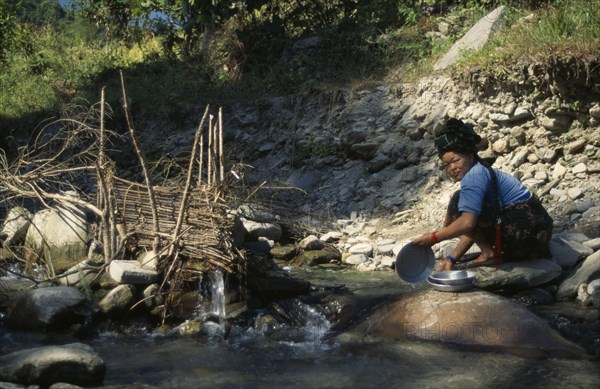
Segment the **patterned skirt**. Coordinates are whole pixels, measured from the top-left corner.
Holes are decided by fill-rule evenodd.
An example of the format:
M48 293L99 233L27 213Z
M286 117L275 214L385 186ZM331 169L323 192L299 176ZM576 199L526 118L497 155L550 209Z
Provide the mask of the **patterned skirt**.
M501 247L503 261L525 260L526 259L550 257L549 246L553 228L553 221L537 197L533 195L529 200L509 205L500 209L501 227ZM495 236L496 218L493 205L485 202L481 214L478 219L477 230L482 233L491 246L495 246ZM461 212L458 211L458 202L460 194L460 189L453 194L448 207L445 223L446 226L460 216Z

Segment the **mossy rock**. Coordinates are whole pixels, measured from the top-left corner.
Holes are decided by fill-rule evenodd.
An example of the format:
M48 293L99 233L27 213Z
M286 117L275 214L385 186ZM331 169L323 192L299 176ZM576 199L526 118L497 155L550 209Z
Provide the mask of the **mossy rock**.
M330 248L326 248L322 250L312 250L303 252L295 258L294 263L298 265L302 264L311 265L316 265L325 264L341 260L341 256L340 252L334 249Z
M279 246L273 247L270 251L271 254L275 259L288 260L292 259L297 253L297 248L292 245L286 245L284 246Z

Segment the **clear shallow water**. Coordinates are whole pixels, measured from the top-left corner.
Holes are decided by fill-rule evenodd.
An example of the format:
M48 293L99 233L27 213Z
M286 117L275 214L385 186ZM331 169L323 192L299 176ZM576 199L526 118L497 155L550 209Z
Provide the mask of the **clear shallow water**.
M251 333L240 333L232 340L223 341L202 339L130 339L118 337L92 342L92 346L104 357L108 367L105 385L117 386L141 384L157 387L180 388L215 388L262 388L283 387L306 388L369 388L394 387L435 388L445 386L457 386L469 388L488 387L565 387L596 388L600 384L599 365L589 361L553 360L533 360L502 354L466 352L431 343L417 342L393 342L344 336L338 339L320 342L305 342L273 341Z
M429 388L450 387L473 388L498 388L503 387L535 388L539 387L600 388L600 362L587 360L545 359L538 360L498 353L469 351L437 343L373 339L350 331L332 332L327 321L307 305L307 324L300 328L287 327L274 332L264 333L252 328L233 327L227 338L223 338L223 326L208 324L202 335L186 337L169 337L153 334L151 328L128 327L118 332L105 331L84 340L101 355L107 366L104 386L114 388L338 388ZM316 292L323 293L345 287L358 296L387 296L427 286L402 283L395 274L382 272L366 273L325 271L302 273L296 269L296 276L309 277ZM0 327L0 355L23 348L74 342L71 338L49 334L14 332Z

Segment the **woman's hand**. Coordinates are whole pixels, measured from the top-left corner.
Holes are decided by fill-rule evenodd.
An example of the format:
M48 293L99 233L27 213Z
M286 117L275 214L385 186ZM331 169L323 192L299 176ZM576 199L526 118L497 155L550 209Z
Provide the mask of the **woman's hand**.
M438 242L435 233L426 233L412 241L413 244L420 247L430 247L437 243Z
M440 272L441 271L448 271L452 270L453 264L447 257L436 264L434 271Z

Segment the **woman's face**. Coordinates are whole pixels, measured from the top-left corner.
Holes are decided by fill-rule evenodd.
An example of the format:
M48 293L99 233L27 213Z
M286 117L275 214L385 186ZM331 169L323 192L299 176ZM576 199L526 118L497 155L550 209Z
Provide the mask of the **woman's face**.
M443 167L447 174L451 176L455 181L460 181L466 174L470 170L474 163L474 156L461 154L450 151L443 154L441 159L442 161Z

